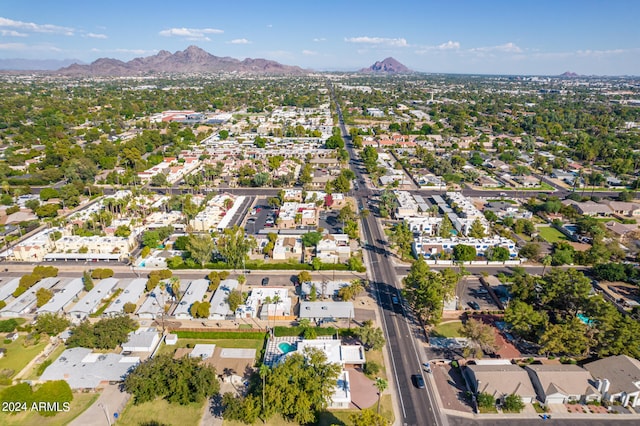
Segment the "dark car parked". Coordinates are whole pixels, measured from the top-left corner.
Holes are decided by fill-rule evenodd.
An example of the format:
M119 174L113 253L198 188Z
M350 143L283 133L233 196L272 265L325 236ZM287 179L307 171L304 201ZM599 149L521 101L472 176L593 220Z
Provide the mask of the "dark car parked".
M262 280L262 286L267 286L269 283L269 277L264 277Z

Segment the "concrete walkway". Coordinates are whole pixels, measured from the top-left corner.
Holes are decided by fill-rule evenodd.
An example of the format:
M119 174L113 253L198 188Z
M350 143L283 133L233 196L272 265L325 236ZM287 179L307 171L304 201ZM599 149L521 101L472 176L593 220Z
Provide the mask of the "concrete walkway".
M107 385L101 393L98 399L86 410L79 416L67 425L70 426L103 426L113 424L115 419L113 414L117 412L120 415L131 395L119 390L119 385Z

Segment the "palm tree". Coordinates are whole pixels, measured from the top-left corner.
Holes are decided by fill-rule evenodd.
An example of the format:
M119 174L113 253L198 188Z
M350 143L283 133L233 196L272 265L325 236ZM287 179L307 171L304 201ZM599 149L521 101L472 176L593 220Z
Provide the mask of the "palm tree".
M270 371L270 369L266 364L262 364L259 369L259 374L262 379L262 410L264 413L265 409L265 380ZM264 418L263 421L264 423Z
M377 414L378 413L379 415L380 405L380 401L382 392L384 392L388 386L388 384L387 380L380 378L376 378L376 380L374 383L374 385L378 391Z

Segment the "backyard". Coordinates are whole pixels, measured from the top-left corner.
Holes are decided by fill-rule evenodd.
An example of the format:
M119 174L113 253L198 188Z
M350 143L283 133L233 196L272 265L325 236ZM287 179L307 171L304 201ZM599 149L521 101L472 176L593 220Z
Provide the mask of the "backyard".
M4 370L8 373L8 370L13 370L11 374L6 374L7 377L12 377L19 372L36 356L44 349L47 343L46 341L41 341L38 343L25 347L24 343L27 336L21 335L18 339L10 343L3 343L0 347L6 348L7 352L3 358L0 358L0 371Z
M550 226L542 226L537 229L540 235L543 239L549 243L553 243L566 240L566 236L556 229Z
M435 327L431 331L431 335L434 337L452 338L456 337L460 337L460 330L462 326L462 322L458 320L452 321L444 322Z
M194 426L199 425L204 411L204 401L200 403L193 403L186 405L170 404L163 399L157 399L153 401L135 405L133 403L134 398L131 399L124 410L117 424L121 426L138 426L142 424L150 424L154 421L160 424L173 425Z

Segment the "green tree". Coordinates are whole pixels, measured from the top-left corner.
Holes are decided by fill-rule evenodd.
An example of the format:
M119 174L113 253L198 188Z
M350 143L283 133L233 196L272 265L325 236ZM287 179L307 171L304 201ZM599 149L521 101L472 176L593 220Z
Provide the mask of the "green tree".
M510 394L504 398L504 402L502 407L505 412L519 413L523 410L525 406L520 396L516 394Z
M484 238L485 234L485 230L484 226L480 220L480 219L476 218L473 222L469 230L468 236L474 238Z
M541 249L539 244L535 242L530 242L524 244L520 249L519 253L520 257L536 261L540 255Z
M50 313L46 313L38 315L34 328L39 333L45 333L51 336L55 336L63 331L71 324L69 320L62 315Z
M84 272L83 270L83 279L82 277L85 291L90 291L94 286L93 280L89 271L85 270Z
M168 354L162 354L138 364L126 377L124 383L124 389L133 395L135 404L139 404L153 400L159 396L172 404L186 405L194 402L201 402L206 398L218 394L220 385L216 375L215 368L194 358L185 357L177 359Z
M381 395L388 386L388 382L384 379L380 378L376 378L374 385L378 392L378 396L377 407L376 411L378 415L380 411L380 403Z
M229 305L231 312L235 312L239 306L243 303L243 296L241 292L237 290L232 290L228 295L226 300Z
M301 283L313 281L312 280L312 277L310 273L307 271L302 270L298 275L297 278L298 283L303 284Z
M439 226L438 235L443 238L447 238L451 236L451 232L453 229L453 225L449 217L445 214L443 217L442 221Z
M239 269L242 265L250 250L256 247L256 242L254 238L250 236L245 238L243 229L235 225L233 228L227 228L218 238L216 243L218 251L230 268L235 269Z
M475 260L477 255L475 247L467 245L461 244L457 244L453 249L453 258L458 262L463 262Z
M423 257L419 257L412 265L408 274L403 280L404 287L403 294L408 303L420 318L424 322L428 324L438 324L442 315L443 304L444 299L452 296L458 279L457 275L449 269L438 272L434 272L430 270Z
M504 320L508 323L513 331L524 338L536 340L544 329L548 320L545 312L537 310L531 305L521 300L513 300L505 310Z
M477 394L477 402L478 406L485 409L489 409L495 407L495 398L490 394L482 392L481 392Z
M169 186L169 181L168 183L167 176L163 173L157 173L151 177L150 182L151 186L158 187L165 187Z
M389 421L381 415L370 409L365 409L349 415L349 419L353 426L389 426Z
M158 231L153 230L155 231L145 231L142 237L142 242L145 247L153 248L157 247L160 242L160 239Z
M468 344L464 351L465 357L469 357L471 355L477 358L481 358L484 353L495 353L497 346L495 342L495 335L491 326L473 318L469 318L460 331L463 337L468 338Z
M131 234L131 230L129 226L125 225L121 225L116 228L114 235L117 237L121 237L128 238Z
M210 261L215 246L214 242L209 234L189 234L186 246L187 251L189 251L191 258L197 261L203 267L206 262Z
M504 262L510 259L510 255L509 250L503 247L497 246L495 247L489 247L485 252L485 257L490 261L497 261Z
M384 334L380 328L375 328L368 324L365 324L365 326L355 329L355 334L361 342L367 351L370 350L380 350L384 346L386 342L384 338Z
M37 307L41 307L45 305L53 296L53 292L50 290L45 288L41 288L36 291L36 305Z
M137 306L136 304L131 302L128 302L123 305L123 312L126 314L133 314L135 311Z
M392 227L391 232L390 239L393 243L397 245L403 261L411 257L411 251L414 238L413 237L413 233L405 222L400 222Z

